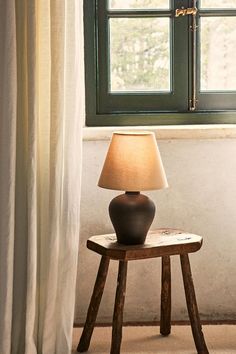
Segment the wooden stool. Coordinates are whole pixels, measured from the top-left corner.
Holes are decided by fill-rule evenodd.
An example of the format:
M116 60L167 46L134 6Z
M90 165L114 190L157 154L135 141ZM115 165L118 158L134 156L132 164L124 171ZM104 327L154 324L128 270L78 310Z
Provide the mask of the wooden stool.
M197 235L186 233L182 231L170 229L160 229L149 232L144 245L135 245L129 246L116 243L116 238L115 234L97 236L91 237L87 242L87 247L102 256L97 276L84 327L77 350L79 352L84 352L88 350L96 319L106 280L110 259L119 260L119 266L112 330L112 340L110 354L119 354L122 337L122 329L123 313L126 285L127 265L128 261L158 257L162 257L162 278L161 301L160 333L165 336L169 335L171 331L171 279L170 256L175 255L180 255L182 272L188 312L191 324L192 332L198 354L208 354L208 350L204 338L202 331L198 310L194 288L188 254L199 250L202 245L202 237Z

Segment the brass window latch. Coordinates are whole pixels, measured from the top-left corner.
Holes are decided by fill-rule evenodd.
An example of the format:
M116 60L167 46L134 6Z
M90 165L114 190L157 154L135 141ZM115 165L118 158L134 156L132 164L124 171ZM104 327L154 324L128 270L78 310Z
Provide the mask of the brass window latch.
M195 7L190 8L186 8L182 7L183 8L177 9L175 11L175 17L183 16L187 15L191 15L196 16L196 15L198 11L199 10Z
M192 7L186 8L182 7L175 10L175 17L185 16L188 15L192 15L191 18L191 24L189 27L191 33L190 37L191 41L190 49L191 47L191 63L190 67L191 73L191 79L190 81L191 89L189 93L189 111L195 111L197 108L198 101L197 96L197 67L196 69L197 61L197 34L196 32L198 27L197 24L197 16L196 16L198 12L197 4L198 0L192 0Z

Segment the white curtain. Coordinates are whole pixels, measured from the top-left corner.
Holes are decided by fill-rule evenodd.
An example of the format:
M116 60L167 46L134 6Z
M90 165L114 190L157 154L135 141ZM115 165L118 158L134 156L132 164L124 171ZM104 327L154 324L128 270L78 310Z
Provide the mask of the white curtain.
M0 0L0 354L70 354L72 335L78 248L81 159L81 130L84 112L83 51L82 0Z

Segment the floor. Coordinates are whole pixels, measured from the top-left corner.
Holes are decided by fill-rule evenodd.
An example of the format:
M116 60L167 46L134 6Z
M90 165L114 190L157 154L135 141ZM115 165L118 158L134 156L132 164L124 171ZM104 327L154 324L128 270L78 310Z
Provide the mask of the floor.
M172 326L172 334L168 337L163 337L158 334L159 327L150 327L145 326L141 327L123 327L123 338L121 352L123 354L189 354L196 354L196 352L191 334L191 330L189 326ZM236 354L236 325L203 325L203 330L210 354ZM109 354L111 333L111 327L103 327L101 328L95 328L88 354ZM73 349L72 353L77 353L76 348L82 329L80 328L75 328L73 334Z

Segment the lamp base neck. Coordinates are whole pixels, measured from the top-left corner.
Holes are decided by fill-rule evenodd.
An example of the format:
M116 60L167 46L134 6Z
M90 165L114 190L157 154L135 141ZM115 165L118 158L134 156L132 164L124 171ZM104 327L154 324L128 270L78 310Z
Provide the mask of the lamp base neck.
M126 191L125 194L128 195L138 195L141 193L138 191Z

